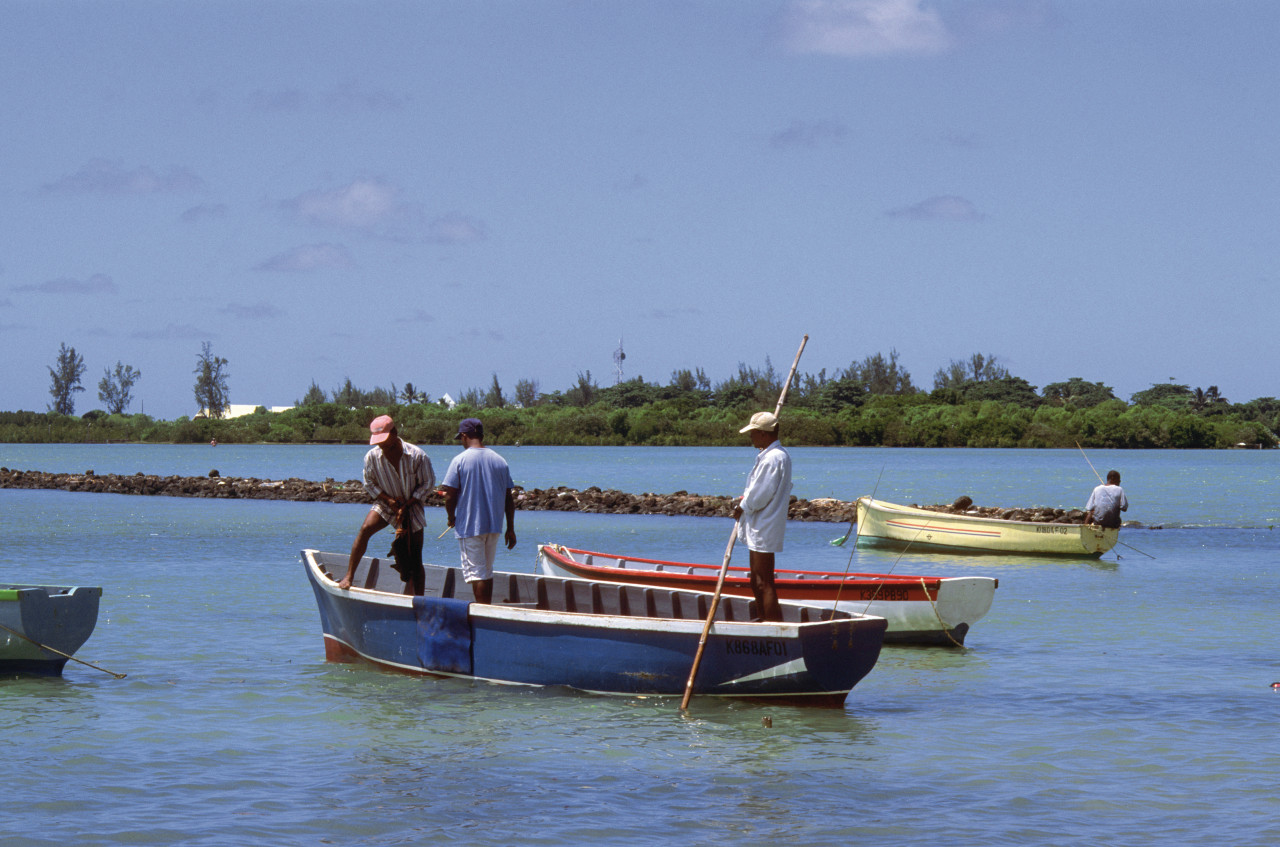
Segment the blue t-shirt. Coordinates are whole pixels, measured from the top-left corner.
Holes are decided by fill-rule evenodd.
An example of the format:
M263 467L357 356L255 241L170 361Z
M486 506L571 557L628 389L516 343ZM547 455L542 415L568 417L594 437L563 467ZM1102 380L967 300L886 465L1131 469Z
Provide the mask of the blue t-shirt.
M506 491L514 487L507 462L497 453L486 447L473 447L464 450L452 459L442 483L443 486L457 489L459 493L455 516L455 533L458 538L468 538L490 533L501 533L504 529Z

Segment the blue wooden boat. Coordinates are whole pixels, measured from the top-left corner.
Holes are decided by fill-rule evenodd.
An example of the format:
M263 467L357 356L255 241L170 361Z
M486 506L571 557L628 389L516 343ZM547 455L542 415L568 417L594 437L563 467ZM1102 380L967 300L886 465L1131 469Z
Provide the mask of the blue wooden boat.
M560 686L601 694L682 696L710 605L711 593L519 573L495 573L492 604L475 604L459 568L427 565L424 597L403 595L403 584L388 561L366 556L358 566L352 588L341 590L336 581L346 572L347 554L303 550L303 562L319 608L328 661L363 661L401 672L523 685ZM808 705L838 706L876 663L887 626L885 619L784 602L783 623L752 622L753 601L744 597L721 597L693 689L698 696L762 699Z
M98 587L69 587L9 584L0 584L0 674L25 674L60 675L66 663L91 635L96 625L102 588Z

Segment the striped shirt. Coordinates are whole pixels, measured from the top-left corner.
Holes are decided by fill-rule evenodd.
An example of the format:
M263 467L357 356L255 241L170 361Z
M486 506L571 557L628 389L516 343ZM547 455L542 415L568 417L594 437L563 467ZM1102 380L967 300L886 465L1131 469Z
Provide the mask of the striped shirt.
M375 446L366 453L364 460L364 488L374 500L373 507L389 524L394 524L395 516L391 508L376 498L383 493L396 500L412 499L410 511L412 530L416 531L425 528L424 504L435 483L433 467L425 452L415 445L402 441L403 452L399 462L399 468L394 467L379 447Z

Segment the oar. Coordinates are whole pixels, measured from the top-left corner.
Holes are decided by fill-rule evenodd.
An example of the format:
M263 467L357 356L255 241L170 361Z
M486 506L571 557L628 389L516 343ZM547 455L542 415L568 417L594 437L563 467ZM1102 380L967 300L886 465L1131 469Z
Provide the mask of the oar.
M695 681L711 626L715 615L738 531L739 522L736 518L725 552L707 617L705 621L680 706L681 711L686 710L691 697ZM807 333L803 338L781 392L775 408L775 417L780 413L797 369L800 358L808 340Z
M114 672L82 660L62 651L39 642L22 633L3 624L0 624L0 629L3 629L23 639L40 648L64 657L102 672L112 675L116 679L124 679L128 674Z

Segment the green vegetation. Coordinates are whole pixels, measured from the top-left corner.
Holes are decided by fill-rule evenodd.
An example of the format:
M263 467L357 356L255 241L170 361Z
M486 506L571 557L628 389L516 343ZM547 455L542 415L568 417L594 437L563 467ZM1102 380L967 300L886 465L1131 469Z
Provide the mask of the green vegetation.
M737 373L714 386L701 370L676 370L666 386L637 378L602 388L587 371L568 390L540 394L536 381L520 380L510 396L495 375L489 388L462 391L462 401L450 410L406 383L403 389L358 390L350 381L328 395L313 382L295 408L273 414L260 407L252 414L231 419L204 418L157 421L147 416L93 411L80 417L56 412L0 412L0 442L173 442L367 443L367 423L378 414L392 414L407 440L425 445L451 442L459 420L473 415L485 420L487 440L494 445L743 445L738 429L753 411L773 408L783 380L767 359L763 370L740 365ZM1058 448L1178 448L1276 447L1280 442L1280 399L1268 397L1233 405L1212 386L1206 390L1165 383L1135 394L1127 404L1103 384L1075 377L1040 390L998 365L994 357L977 355L938 371L932 392L916 389L894 353L871 356L835 373L799 374L789 394L782 439L790 445L835 446ZM210 376L215 383L227 361L213 358L206 344L201 365L212 359Z
M99 383L98 398L106 405L108 414L124 414L132 402L132 387L141 377L141 372L117 360L114 372L109 368L105 369L104 377Z
M77 354L74 347L68 347L64 341L61 345L55 368L49 368L51 380L50 394L53 399L52 411L68 416L74 414L74 394L85 390L81 384L81 377L85 369L83 356Z
M206 341L202 345L202 351L197 360L197 366L194 372L196 381L193 387L194 398L199 408L212 418L221 418L230 405L227 381L229 376L226 370L228 362L225 358L214 356L211 351L211 343Z

